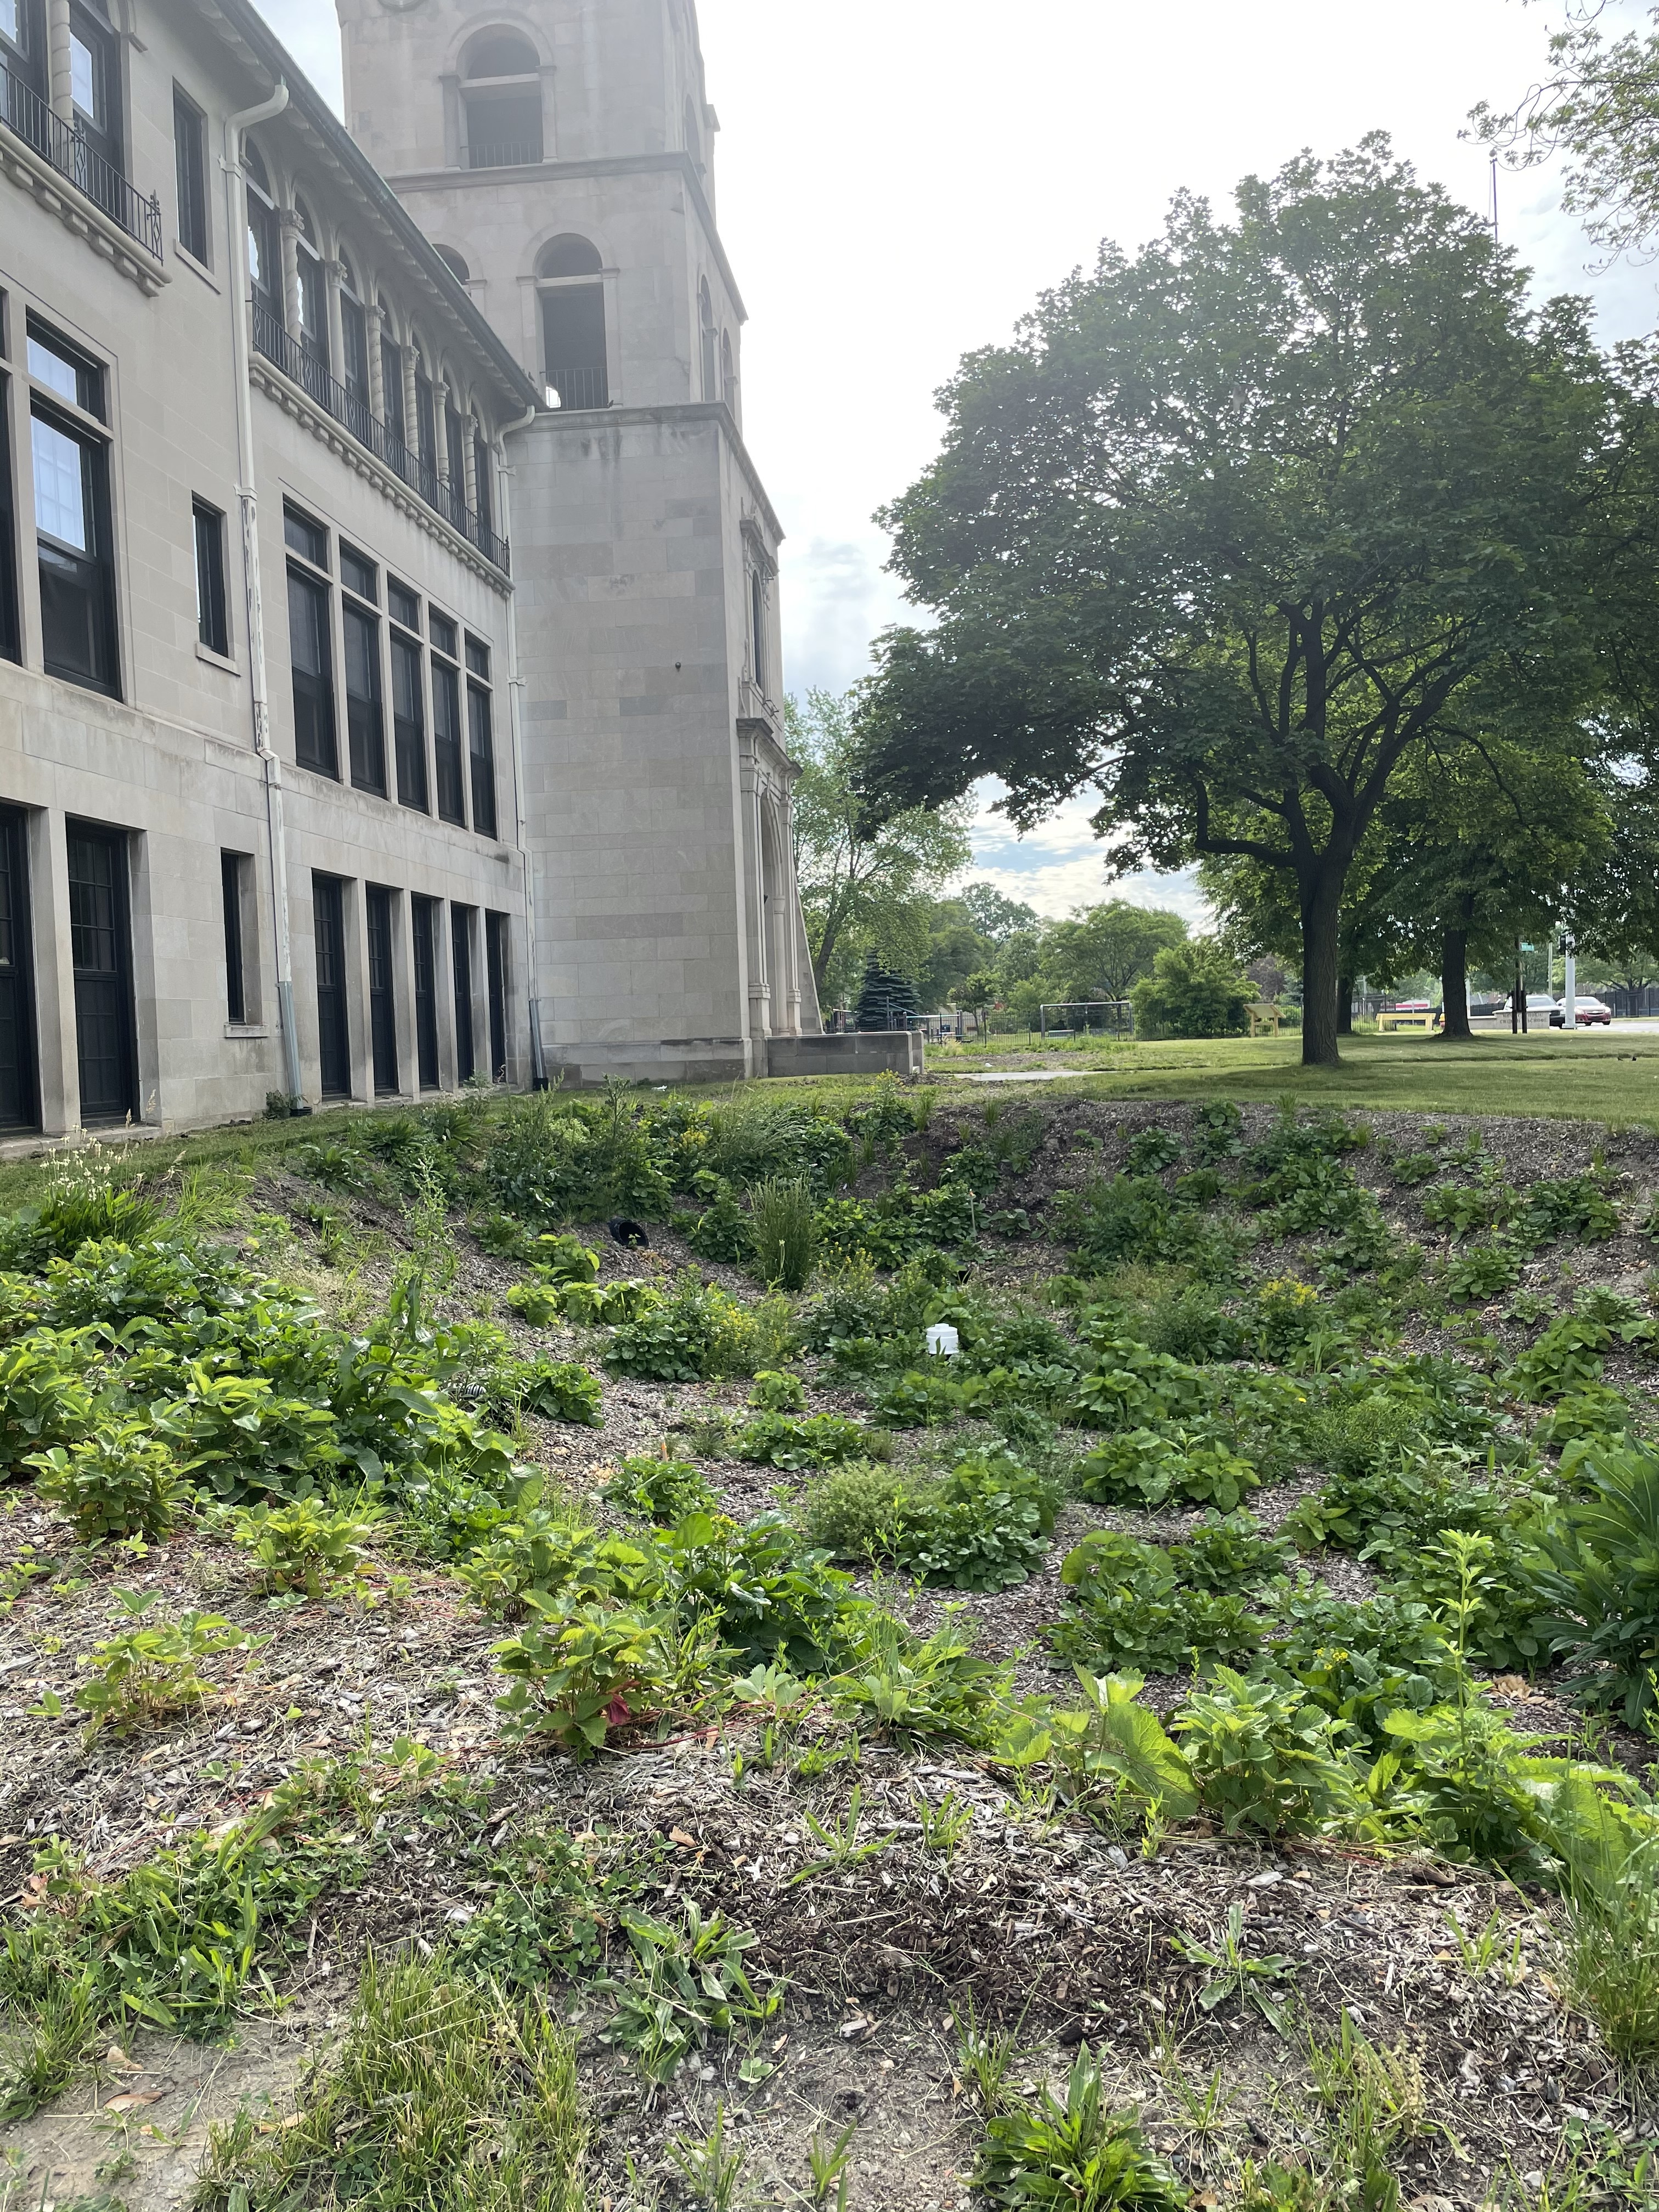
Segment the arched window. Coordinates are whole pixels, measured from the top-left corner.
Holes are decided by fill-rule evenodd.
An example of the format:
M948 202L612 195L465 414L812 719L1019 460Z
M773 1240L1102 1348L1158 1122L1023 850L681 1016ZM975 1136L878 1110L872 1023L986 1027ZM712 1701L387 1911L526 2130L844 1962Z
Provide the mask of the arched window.
M538 257L536 273L541 292L546 385L563 407L596 408L610 406L605 291L600 277L603 265L598 249L584 237L566 234L550 240Z
M259 151L251 140L244 141L243 167L246 187L248 262L255 316L269 318L279 328L285 323L279 225L268 172Z
M467 262L459 252L444 245L436 245L434 249L459 282L465 284L470 280L470 272Z
M382 420L401 443L407 444L409 435L405 415L404 384L404 354L395 335L396 325L385 295L379 295L376 302L380 313L382 401Z
M367 418L372 412L368 319L357 277L349 259L342 255L340 262L341 280L340 305L343 379L350 401Z
M540 163L544 156L540 57L523 33L501 29L479 33L469 43L462 57L461 83L466 143L466 163L472 170Z
M418 339L411 338L414 368L416 457L423 495L435 504L437 479L436 459L438 430L434 388L428 368L426 356Z
M706 277L701 281L699 294L699 313L702 398L707 402L714 402L721 396L718 379L717 340L710 289Z
M296 248L301 344L315 359L325 362L328 356L326 292L324 270L314 225L304 202L296 197L294 210L297 235Z

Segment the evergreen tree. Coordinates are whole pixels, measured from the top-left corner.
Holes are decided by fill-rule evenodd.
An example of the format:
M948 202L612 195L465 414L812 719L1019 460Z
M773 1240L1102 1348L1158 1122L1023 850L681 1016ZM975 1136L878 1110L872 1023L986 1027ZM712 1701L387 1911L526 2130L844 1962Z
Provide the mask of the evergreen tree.
M879 966L872 958L867 964L854 1016L854 1026L860 1030L887 1030L908 1027L909 1017L921 1012L916 990L908 981Z

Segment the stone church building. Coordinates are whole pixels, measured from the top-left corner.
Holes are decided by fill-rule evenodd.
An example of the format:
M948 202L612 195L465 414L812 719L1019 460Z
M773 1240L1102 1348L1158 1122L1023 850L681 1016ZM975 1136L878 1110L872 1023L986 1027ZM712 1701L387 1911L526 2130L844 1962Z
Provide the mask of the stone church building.
M191 1125L260 1112L271 1092L317 1103L417 1097L478 1080L707 1079L804 1070L827 1058L794 881L779 660L777 521L742 438L742 303L714 222L714 135L690 0L342 0L348 127L343 127L245 0L0 0L0 1133Z

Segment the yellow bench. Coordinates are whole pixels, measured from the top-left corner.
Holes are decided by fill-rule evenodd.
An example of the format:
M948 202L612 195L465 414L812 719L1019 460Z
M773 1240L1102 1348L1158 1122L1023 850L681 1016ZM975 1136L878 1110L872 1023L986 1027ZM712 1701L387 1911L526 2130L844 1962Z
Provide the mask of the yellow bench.
M1387 1034L1402 1030L1421 1031L1431 1034L1438 1025L1439 1017L1433 1012L1384 1012L1376 1016L1379 1034Z

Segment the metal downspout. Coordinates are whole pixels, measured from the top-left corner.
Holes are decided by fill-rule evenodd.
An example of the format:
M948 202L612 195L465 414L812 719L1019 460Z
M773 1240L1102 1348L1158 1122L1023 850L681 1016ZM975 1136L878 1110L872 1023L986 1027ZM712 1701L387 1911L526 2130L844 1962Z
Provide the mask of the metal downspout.
M532 1087L538 1091L547 1088L546 1065L541 1030L537 963L537 927L533 868L527 840L526 826L522 695L525 683L520 672L516 621L516 580L513 580L507 599L507 638L510 725L514 761L517 839L523 867L526 921L529 1028ZM515 472L506 459L506 440L529 427L539 410L533 406L517 422L500 432L494 444L501 484L501 535L510 547L512 540L511 483Z
M281 81L265 101L226 117L222 167L226 176L233 350L240 481L238 489L243 548L254 744L264 766L270 863L279 1031L288 1096L297 1103L301 1098L301 1076L294 1009L292 957L283 795L280 762L271 745L263 617L249 349L250 283L246 249L246 182L242 168L243 137L247 128L280 115L289 104L286 81Z

